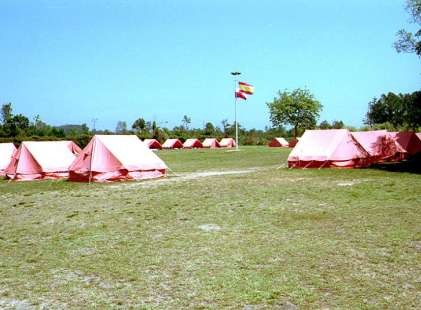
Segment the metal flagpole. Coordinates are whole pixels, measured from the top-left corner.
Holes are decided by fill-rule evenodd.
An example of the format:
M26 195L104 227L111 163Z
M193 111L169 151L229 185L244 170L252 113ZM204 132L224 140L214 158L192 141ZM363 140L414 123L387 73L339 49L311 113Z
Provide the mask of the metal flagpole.
M235 106L235 127L236 131L235 135L236 149L237 151L238 149L238 131L237 114L237 97L235 93L234 92L235 102L234 100ZM235 80L235 84L237 84L237 80Z
M237 87L238 79L234 79L234 93L235 101L234 99L235 111L235 127L236 131L235 136L236 149L238 152L239 147L238 132L237 112L237 100L236 91ZM231 72L231 75L236 76L240 75L242 73L238 72Z
M238 132L238 126L237 119L235 114L236 131L236 150L240 149L239 148ZM235 104L235 108L236 106L235 111L237 108L237 99L236 97ZM236 114L236 110L235 113Z

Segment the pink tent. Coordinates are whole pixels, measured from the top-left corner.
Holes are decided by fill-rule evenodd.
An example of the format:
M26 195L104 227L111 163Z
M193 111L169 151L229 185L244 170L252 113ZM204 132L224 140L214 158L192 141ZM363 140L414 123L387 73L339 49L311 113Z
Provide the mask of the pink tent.
M288 158L288 166L295 168L310 168L333 167L365 167L370 164L369 155L360 144L356 141L348 130L344 129L333 129L329 130L306 130L299 142L291 152Z
M156 155L135 135L95 135L72 164L69 169L69 180L74 181L90 181L101 182L122 180L143 179L155 178L165 176L167 167L163 161Z
M5 170L11 161L13 156L16 151L16 148L13 143L0 143L0 176L3 177L6 175Z
M195 138L191 138L193 139L188 139L184 142L183 147L184 148L202 148L203 146L200 140L199 140Z
M223 138L219 143L220 147L224 147L228 148L235 147L236 145L235 140L232 138Z
M213 138L205 138L205 139L202 144L203 146L203 148L217 148L219 147L219 143L217 139Z
M76 157L76 156L80 149L76 144L71 141L23 141L15 153L10 163L6 169L6 174L8 178L15 180L55 179L64 178L68 176L69 167Z
M269 142L268 146L271 147L288 147L289 145L288 141L281 137L275 137Z
M421 152L421 138L420 140L416 133L412 132L391 132L390 134L397 142L408 154L409 155L414 155Z
M144 144L148 146L149 149L162 149L162 145L161 144L158 140L154 139L145 139L143 142Z
M296 146L300 139L300 137L295 137L297 138L292 137L294 138L291 138L288 144L289 148L290 146L291 148Z
M369 154L372 162L388 160L398 160L404 158L406 152L386 130L376 130L378 131L373 131L351 132L352 135L358 142Z
M174 149L181 148L183 147L183 143L178 139L167 139L162 146L162 148L167 149Z

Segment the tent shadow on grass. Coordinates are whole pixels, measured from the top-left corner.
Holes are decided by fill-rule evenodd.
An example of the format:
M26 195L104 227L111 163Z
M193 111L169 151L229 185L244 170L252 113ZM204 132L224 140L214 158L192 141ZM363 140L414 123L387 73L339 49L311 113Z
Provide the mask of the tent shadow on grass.
M417 154L419 155L408 160L399 162L389 162L373 164L370 168L375 169L392 172L404 172L417 174L421 174L421 154Z

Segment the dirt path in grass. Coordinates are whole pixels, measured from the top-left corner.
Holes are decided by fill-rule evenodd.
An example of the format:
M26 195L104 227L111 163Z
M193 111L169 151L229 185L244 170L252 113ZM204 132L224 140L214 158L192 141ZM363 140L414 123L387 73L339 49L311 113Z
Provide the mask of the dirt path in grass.
M189 181L198 179L203 178L219 176L230 175L243 174L247 174L265 170L274 169L274 167L253 167L249 168L240 170L233 170L211 171L203 171L187 173L176 173L170 172L168 177L165 178L148 180L136 182L116 184L110 185L110 188L114 188L125 189L133 187L148 188L153 188L177 182Z

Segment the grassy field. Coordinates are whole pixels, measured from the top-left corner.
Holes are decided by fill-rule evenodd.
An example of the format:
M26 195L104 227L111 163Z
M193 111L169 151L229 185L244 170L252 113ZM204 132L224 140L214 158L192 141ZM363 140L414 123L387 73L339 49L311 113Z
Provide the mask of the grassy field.
M421 179L419 174L395 172L373 169L347 170L292 170L285 168L288 150L263 147L243 147L240 152L213 150L159 151L159 156L174 170L168 178L154 181L102 184L87 184L53 181L9 183L0 180L0 308L40 309L85 308L219 309L223 308L240 309L307 308L360 308L364 309L417 308L421 303Z

